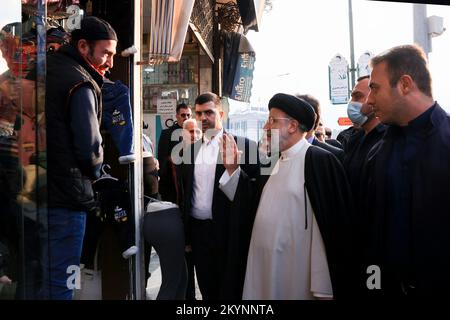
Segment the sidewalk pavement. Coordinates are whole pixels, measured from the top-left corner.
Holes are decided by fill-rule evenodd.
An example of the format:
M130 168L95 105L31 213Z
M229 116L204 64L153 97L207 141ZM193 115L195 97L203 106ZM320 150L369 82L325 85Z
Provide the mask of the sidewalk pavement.
M152 247L149 269L151 276L147 280L146 292L146 296L147 300L156 300L159 290L161 283L161 270L160 265L159 258L157 254ZM196 296L197 301L202 299L200 291L198 287L197 281L195 278Z

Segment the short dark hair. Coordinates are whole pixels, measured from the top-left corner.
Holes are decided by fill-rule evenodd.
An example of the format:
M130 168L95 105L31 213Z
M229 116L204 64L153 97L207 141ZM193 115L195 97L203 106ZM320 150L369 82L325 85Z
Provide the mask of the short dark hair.
M182 109L189 109L189 106L188 105L184 103L181 103L177 105L176 109L176 113L178 114L181 108Z
M204 104L209 102L213 102L218 109L221 110L222 110L222 105L220 97L214 93L210 92L207 92L200 95L196 98L195 102L196 106L198 103L199 105Z
M313 128L315 130L318 126L320 121L320 117L321 111L320 104L318 100L319 99L317 99L311 95L307 94L297 94L296 97L304 100L310 104L313 108L316 115L316 116Z
M417 85L420 91L426 95L432 98L432 79L429 70L426 56L422 48L416 45L400 45L392 48L372 58L370 63L372 67L386 61L386 70L389 75L389 80L391 87L395 87L401 76L405 75L409 75Z

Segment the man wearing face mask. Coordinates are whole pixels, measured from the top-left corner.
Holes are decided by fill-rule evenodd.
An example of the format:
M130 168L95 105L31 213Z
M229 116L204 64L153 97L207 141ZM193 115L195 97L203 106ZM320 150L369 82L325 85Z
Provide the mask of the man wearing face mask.
M364 76L357 79L357 82L352 92L350 102L348 103L347 112L348 116L353 123L359 126L363 129L349 138L348 144L343 162L353 194L355 199L359 199L358 195L360 190L361 178L361 171L366 157L370 149L380 140L384 133L385 127L374 114L370 105L366 104L366 100L370 90L368 85L369 83L369 76Z
M103 160L102 138L99 127L101 116L102 102L101 89L104 75L113 65L113 57L116 52L117 36L110 24L101 19L90 16L81 20L81 28L72 32L70 44L64 45L56 52L49 54L47 61L46 88L46 111L48 179L48 245L43 248L48 251L43 268L43 286L40 295L42 299L58 299L71 300L73 293L73 285L70 280L73 276L73 266L79 266L86 221L86 213L96 207L91 182L100 177L100 170Z

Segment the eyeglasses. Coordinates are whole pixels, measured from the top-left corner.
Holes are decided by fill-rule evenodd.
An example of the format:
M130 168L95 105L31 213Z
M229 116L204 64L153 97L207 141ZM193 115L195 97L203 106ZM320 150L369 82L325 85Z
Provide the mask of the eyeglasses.
M326 135L323 133L319 132L315 132L315 136L318 138L324 137Z
M190 118L191 116L191 114L189 113L182 113L181 112L180 117L185 118Z
M269 116L267 120L267 123L271 125L273 125L276 121L274 120L293 120L293 118L281 117L275 117Z
M208 109L210 110L200 111L195 111L195 113L197 117L201 117L202 115L203 114L208 117L209 117L216 113L215 112L214 110Z

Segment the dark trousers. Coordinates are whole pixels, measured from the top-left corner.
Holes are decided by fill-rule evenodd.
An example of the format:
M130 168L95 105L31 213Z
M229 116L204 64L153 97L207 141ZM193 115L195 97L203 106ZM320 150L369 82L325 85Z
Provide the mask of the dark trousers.
M219 291L220 275L218 271L219 268L218 263L218 254L215 248L213 239L214 239L212 224L212 220L199 220L191 217L191 241L193 258L199 287L202 295L202 300L217 300L219 297Z
M188 280L186 292L186 300L196 300L195 278L195 274L193 256L192 252L186 252L185 255L187 269L188 275Z
M159 293L156 300L185 300L187 281L187 272L185 260L185 247L183 223L179 214L175 212L162 211L164 212L152 212L145 215L143 227L144 238L149 245L154 247L159 257L160 261L162 281Z

